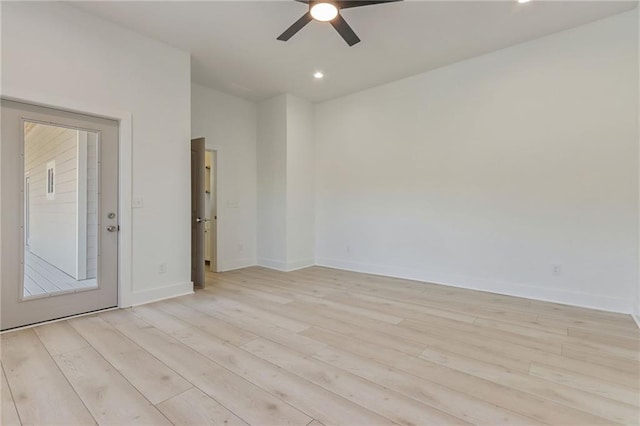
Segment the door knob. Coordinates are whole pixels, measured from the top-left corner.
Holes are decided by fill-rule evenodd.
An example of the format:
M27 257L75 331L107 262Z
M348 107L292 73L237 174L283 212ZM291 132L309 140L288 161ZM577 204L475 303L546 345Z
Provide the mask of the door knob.
M198 217L197 219L196 217L196 223L201 223L203 221L202 218Z
M114 225L110 225L107 227L107 231L110 232L116 232L118 229L118 227Z

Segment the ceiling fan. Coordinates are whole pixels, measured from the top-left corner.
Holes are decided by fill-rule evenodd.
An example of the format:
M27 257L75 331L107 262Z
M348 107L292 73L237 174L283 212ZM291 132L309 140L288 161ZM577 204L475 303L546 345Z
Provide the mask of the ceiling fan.
M355 0L294 0L309 5L309 11L300 18L276 39L283 41L288 40L310 22L314 19L323 22L330 22L331 24L347 43L350 47L361 41L339 12L342 9L373 5L401 1L403 0L373 0L369 1Z

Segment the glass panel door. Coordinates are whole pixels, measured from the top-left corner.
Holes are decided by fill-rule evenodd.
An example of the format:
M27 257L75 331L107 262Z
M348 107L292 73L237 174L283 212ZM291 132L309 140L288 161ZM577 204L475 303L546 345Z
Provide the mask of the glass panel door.
M2 225L1 306L0 326L4 329L40 322L117 305L118 189L118 123L109 120L3 100L2 105L1 190Z

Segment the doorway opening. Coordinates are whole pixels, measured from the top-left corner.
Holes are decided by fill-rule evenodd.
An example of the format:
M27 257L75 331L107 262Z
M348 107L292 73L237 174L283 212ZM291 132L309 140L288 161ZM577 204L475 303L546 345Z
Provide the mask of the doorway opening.
M192 230L191 277L194 286L202 288L205 286L205 270L217 271L217 211L217 160L218 156L216 150L207 150L204 137L191 140L191 225Z
M217 151L207 149L205 153L205 266L205 270L212 272L217 272L217 179Z

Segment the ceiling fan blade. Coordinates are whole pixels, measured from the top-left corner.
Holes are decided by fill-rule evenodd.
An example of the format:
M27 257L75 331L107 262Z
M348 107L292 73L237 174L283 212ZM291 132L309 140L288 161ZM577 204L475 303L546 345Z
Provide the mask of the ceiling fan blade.
M294 1L307 4L311 1L309 0L296 0Z
M347 23L339 13L334 19L330 21L332 25L347 43L350 47L356 44L361 41L360 40L351 27Z
M305 14L293 24L279 36L276 38L279 40L284 41L288 40L305 26L313 19L309 11Z
M343 0L339 2L340 9L344 9L349 8L381 4L402 1L404 0Z

